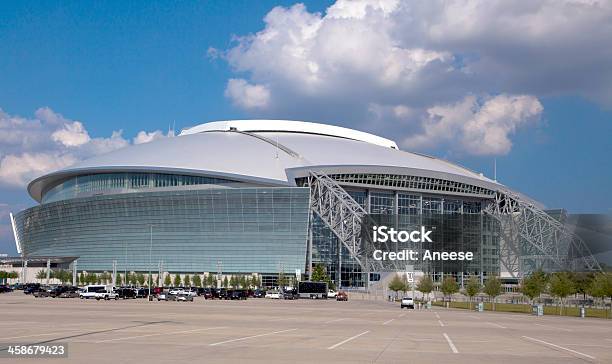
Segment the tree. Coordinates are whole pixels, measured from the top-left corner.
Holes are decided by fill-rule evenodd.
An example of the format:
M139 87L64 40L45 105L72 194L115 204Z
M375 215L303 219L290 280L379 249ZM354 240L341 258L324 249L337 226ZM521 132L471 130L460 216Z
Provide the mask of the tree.
M58 279L63 284L72 280L72 274L71 272L66 270L61 269L55 272L54 273L54 278Z
M207 282L207 287L212 287L216 285L216 280L213 274L209 273L206 278Z
M259 276L253 276L251 282L252 286L257 288L261 288L261 280Z
M277 279L277 285L282 291L286 285L287 286L289 282L284 272L280 272Z
M395 296L397 297L397 292L402 291L406 291L406 285L403 279L398 276L397 273L389 283L388 287L390 290L395 292Z
M599 273L594 276L594 278L589 288L589 294L595 298L600 298L603 305L603 299L606 297L612 297L612 273Z
M521 287L521 292L531 299L532 303L534 302L535 298L540 296L542 292L546 289L547 279L546 274L541 271L537 271L524 278Z
M172 282L170 274L169 273L165 275L164 282L163 281L164 287L168 287L171 286Z
M134 272L133 271L130 275L130 284L134 286L136 286L137 285L139 280L138 279L138 275Z
M121 273L117 272L115 280L116 280L115 283L116 286L121 286L123 285Z
M202 281L200 276L198 275L200 274L197 274L192 277L193 286L194 285L196 287L202 287Z
M109 279L108 272L104 272L100 274L100 279L102 283L106 285L107 284Z
M241 275L239 279L239 283L240 287L244 289L248 288L246 284L246 277L243 275Z
M449 300L452 300L452 294L456 293L459 291L459 287L456 281L453 277L449 275L443 279L442 283L440 287L440 288L444 295L449 297Z
M228 286L228 280L227 276L225 276L222 281L222 286L223 288L227 288Z
M136 281L139 286L143 286L146 280L146 279L143 273L141 272L140 272L135 275L136 277Z
M180 274L176 273L178 274L175 274L174 281L174 286L177 287L181 286L181 279Z
M471 306L472 298L480 292L481 288L480 282L477 276L470 276L466 285L465 291L469 298L469 309L471 309Z
M252 288L252 282L251 277L247 276L245 276L244 279L244 287L248 289Z
M424 295L427 294L427 300L429 300L429 295L433 290L433 282L432 278L428 275L424 275L419 281L416 287L417 291L418 291L424 294Z
M501 281L500 280L497 276L492 276L494 277L490 277L485 281L485 285L483 290L493 301L493 310L495 310L495 301L496 297L500 295L502 291Z
M317 264L314 268L311 277L311 281L316 282L324 282L328 283L328 287L333 290L335 289L335 285L331 280L331 278L327 275L326 270L323 264Z
M570 276L567 272L559 272L552 274L550 281L550 293L554 296L560 298L560 310L559 314L562 315L564 299L575 291L574 285L572 280Z
M189 274L186 274L184 277L184 285L190 287L191 285L191 278Z
M44 270L39 270L36 275L36 279L40 280L42 283L42 280L46 278L46 270L42 269Z
M81 285L85 285L86 284L86 280L84 272L82 271L79 276L79 281Z
M594 278L594 274L589 272L574 272L569 274L574 286L575 293L582 294L584 300L586 300L586 295L589 289Z

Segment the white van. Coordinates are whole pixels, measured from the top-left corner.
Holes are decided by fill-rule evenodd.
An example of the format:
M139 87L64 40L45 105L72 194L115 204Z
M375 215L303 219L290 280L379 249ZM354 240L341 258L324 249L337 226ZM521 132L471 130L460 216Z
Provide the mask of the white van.
M100 296L96 294L103 292L101 291L112 292L114 288L110 285L89 285L82 288L79 293L79 298L84 299L95 298Z

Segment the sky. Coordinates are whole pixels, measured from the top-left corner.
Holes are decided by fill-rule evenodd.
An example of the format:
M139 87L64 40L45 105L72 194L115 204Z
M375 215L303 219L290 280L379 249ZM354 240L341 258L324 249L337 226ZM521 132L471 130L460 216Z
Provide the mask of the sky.
M564 208L573 213L612 213L612 171L610 159L612 147L612 3L583 0L536 0L525 2L470 0L420 2L393 0L339 1L278 1L136 2L106 1L102 2L0 1L0 253L16 254L8 215L35 205L25 188L33 178L98 154L165 137L185 127L213 120L260 118L305 120L350 127L394 139L403 150L431 154L493 177L495 162L498 181L537 200L550 208Z

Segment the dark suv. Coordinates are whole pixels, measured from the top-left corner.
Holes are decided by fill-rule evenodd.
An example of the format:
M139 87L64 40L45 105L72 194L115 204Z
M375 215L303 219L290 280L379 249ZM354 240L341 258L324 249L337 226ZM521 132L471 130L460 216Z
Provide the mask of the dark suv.
M117 293L119 298L126 299L131 298L133 299L137 297L137 293L135 289L131 288L122 287L115 290L115 293Z

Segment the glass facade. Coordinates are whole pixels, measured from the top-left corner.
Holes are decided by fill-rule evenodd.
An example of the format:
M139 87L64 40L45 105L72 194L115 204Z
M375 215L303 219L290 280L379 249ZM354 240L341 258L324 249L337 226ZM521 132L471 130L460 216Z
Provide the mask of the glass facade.
M155 173L125 172L120 173L106 173L76 176L66 180L58 184L44 192L42 202L45 203L74 198L90 196L98 194L111 194L131 192L145 189L212 184L219 184L236 183L226 179L198 176Z
M397 220L388 223L403 230L419 229L421 225L439 227L433 234L434 245L419 243L399 243L393 248L398 251L404 249L417 249L422 252L426 249L438 251L472 251L475 258L471 261L441 261L413 262L416 270L427 272L439 280L443 274L452 274L461 283L461 277L473 274L483 276L499 274L499 227L495 220L482 212L482 200L452 196L435 196L416 193L410 193L364 189L360 191L353 186L345 186L349 194L372 216L378 216L384 220L386 215ZM328 273L334 281L340 280L343 287L365 287L365 275L345 248L321 219L315 218L313 222L313 264L325 264Z
M265 273L278 273L281 266L285 273L294 274L297 268L304 272L308 234L309 194L308 188L223 188L185 191L141 192L79 198L43 204L23 211L15 216L21 243L26 256L78 256L78 270L111 271L114 260L119 271L157 271L161 260L164 271L182 272Z

